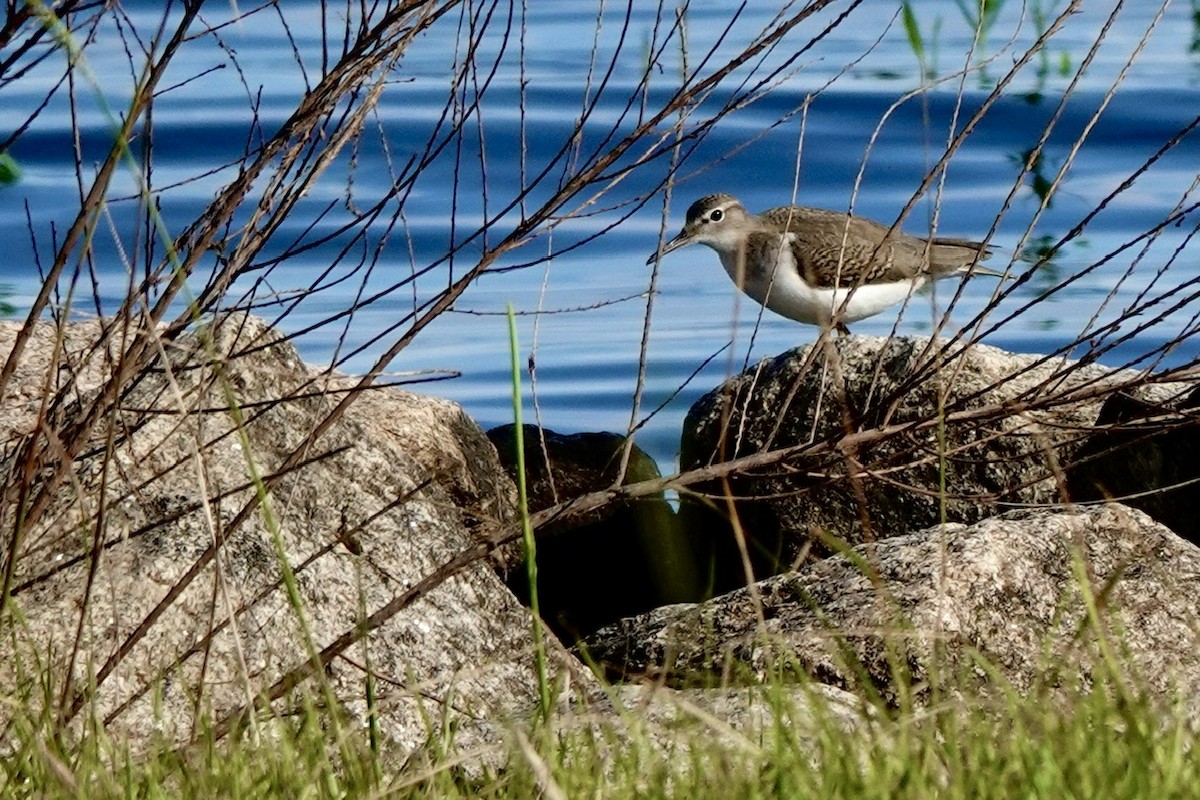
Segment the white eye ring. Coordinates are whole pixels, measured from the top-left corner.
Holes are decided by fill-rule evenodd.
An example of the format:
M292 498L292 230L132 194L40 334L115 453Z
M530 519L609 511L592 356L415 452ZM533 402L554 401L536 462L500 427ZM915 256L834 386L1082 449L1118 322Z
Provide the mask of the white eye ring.
M720 209L716 209L711 212L709 219L713 222L719 222L723 218L724 212Z

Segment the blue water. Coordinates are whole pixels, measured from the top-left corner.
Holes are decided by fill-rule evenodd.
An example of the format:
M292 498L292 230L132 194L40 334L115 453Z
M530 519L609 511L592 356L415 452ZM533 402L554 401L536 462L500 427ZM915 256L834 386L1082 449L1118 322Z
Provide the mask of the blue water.
M598 103L578 142L583 155L637 125L639 103L657 109L678 87L682 66L677 40L662 47L667 22L656 28L655 3L601 4L530 1L521 58L519 7L479 2L454 8L406 49L362 138L342 152L266 246L258 270L239 283L228 302L247 301L292 334L307 361L363 372L408 328L408 314L476 262L478 241L411 283L406 278L438 260L488 213L493 215L519 192L523 174L535 175L569 139L585 102ZM691 247L663 259L648 325L644 396L632 414L651 268L644 265L664 229L661 192L622 222L627 203L655 190L669 172L666 157L625 175L579 217L504 257L390 364L390 372L431 371L458 377L415 388L461 401L484 428L512 420L506 304L519 311L520 361L536 363L536 411L544 425L563 432L624 429L639 421L638 440L668 470L673 467L682 416L695 399L748 361L814 340L817 330L776 317L739 297L710 251ZM963 126L1038 33L1031 17L1040 4L1008 2L978 52L988 65L918 93L922 76L893 2L869 0L856 7L835 2L720 84L696 112L696 122L791 58L763 96L684 145L664 232L674 235L691 200L715 190L733 192L755 211L794 200L893 221L944 150L952 125ZM1200 59L1190 5L1168 4L1140 54L1133 53L1160 9L1157 3L1127 3L1076 87L1067 88L1114 5L1089 0L1053 38L1045 61L1036 57L1007 86L950 162L945 179L916 203L904 228L924 233L936 209L941 235L982 238L995 223L993 267L1005 268L1040 206L1028 179L1008 203L1022 158L1067 98L1042 159L1045 178L1073 163L1031 235L1056 240L1077 225L1200 112ZM1195 202L1200 135L1184 137L1112 200L1055 259L985 314L986 342L1022 352L1053 352L1088 334L1099 347L1158 315L1154 307L1098 340L1096 325L1117 319L1142 291L1180 309L1103 355L1113 367L1132 363L1183 332L1185 339L1162 363L1181 364L1195 359L1196 213L1164 228L1148 247L1122 247ZM168 231L180 232L236 173L227 164L277 130L321 71L320 4L288 0L283 13L299 54L283 38L279 16L270 11L219 30L193 39L171 67L155 110L153 179ZM0 277L23 312L78 202L70 103L61 90L9 147L23 170L19 184L0 188ZM423 149L443 112L453 67L465 51L469 17L479 24L493 12L477 56L480 84L499 58L479 111L415 182L390 235L384 226L401 211L394 200L346 253L347 234L310 249L302 246L348 222L347 189L356 208L367 208L389 189L392 174ZM131 277L145 271L132 176L119 175L71 305L79 314L115 307ZM75 112L85 173L108 148L112 114L122 113L139 62L112 24L101 24L84 53L95 84L79 81ZM696 4L687 15L688 66L704 75L744 49L786 3L747 6L726 32L734 4ZM972 36L953 3L924 0L913 3L927 37L936 76L951 76L964 65ZM62 55L52 55L22 76L0 75L0 137L23 125L63 72ZM959 287L945 282L908 306L854 325L864 335L927 333ZM946 330L956 332L986 310L998 283L978 277L955 303ZM163 3L126 2L130 17L144 34L155 29ZM649 89L629 111L626 105L651 51L657 54ZM215 25L234 13L230 4L209 3L205 20ZM809 49L796 53L848 8L849 15ZM519 217L514 211L488 234L498 241ZM564 207L574 210L604 187L597 184ZM546 185L531 190L530 209L549 194ZM526 374L526 418L536 413ZM614 59L617 65L601 93L599 82ZM548 263L508 270L551 253ZM527 100L520 111L522 68Z

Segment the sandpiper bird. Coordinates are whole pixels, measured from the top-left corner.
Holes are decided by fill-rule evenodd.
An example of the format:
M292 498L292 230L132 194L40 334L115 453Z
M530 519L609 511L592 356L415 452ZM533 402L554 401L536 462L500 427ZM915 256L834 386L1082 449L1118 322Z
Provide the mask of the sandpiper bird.
M758 215L749 213L737 199L727 194L712 194L691 204L682 230L646 263L693 242L707 245L717 252L723 267L740 289L770 310L797 321L827 327L833 324L840 333L848 333L847 323L867 318L903 300L929 280L968 274L1003 275L976 265L992 253L981 243L955 238L920 238L895 231L888 235L888 227L867 219L827 210L795 206L776 207Z

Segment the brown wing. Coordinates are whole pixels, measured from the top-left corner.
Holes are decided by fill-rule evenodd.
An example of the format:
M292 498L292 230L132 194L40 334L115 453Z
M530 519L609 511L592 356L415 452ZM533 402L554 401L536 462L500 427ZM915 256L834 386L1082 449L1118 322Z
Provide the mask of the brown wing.
M793 234L793 254L807 282L821 287L852 286L861 283L900 281L923 274L939 277L961 270L980 257L982 244L965 240L935 239L930 245L923 239L897 231L888 236L888 227L868 219L822 209L794 206L770 209L761 216L768 222Z

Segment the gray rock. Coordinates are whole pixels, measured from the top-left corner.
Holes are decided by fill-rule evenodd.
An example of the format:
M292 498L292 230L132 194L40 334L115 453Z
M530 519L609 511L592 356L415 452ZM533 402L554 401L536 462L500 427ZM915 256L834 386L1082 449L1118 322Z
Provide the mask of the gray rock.
M7 625L0 646L0 690L36 711L46 696L20 672L47 675L55 682L49 697L83 698L74 721L93 716L137 750L155 734L185 742L197 729L196 709L216 720L245 704L306 660L306 635L318 651L463 551L514 517L513 491L487 438L455 405L393 389L369 391L315 443L304 466L284 475L264 505L236 529L227 526L255 491L253 473L269 477L337 403L350 380L315 372L301 363L294 349L258 319L233 316L214 330L166 346L169 356L132 386L52 507L22 532L10 615L19 609L21 625ZM366 668L377 676L379 729L401 751L418 746L431 734L426 725L462 716L495 716L527 709L536 696L528 615L486 563L477 563L442 583L331 660L324 676L354 726L367 720ZM65 388L63 407L86 401L106 377L113 362L92 348L98 322L67 326L64 349L56 356L53 327L40 324L0 412L0 440L17 444L34 429L45 382ZM281 558L294 570L300 608L295 610L281 585ZM219 535L227 537L216 558L186 578ZM0 323L0 354L9 351L16 326ZM187 584L156 618L151 611L183 581ZM243 437L227 407L231 396L241 409ZM298 707L295 691L275 702L280 710ZM111 456L104 457L108 430L113 433Z
M785 463L733 475L729 484L757 577L782 571L802 558L836 553L838 540L855 543L902 534L945 521L970 523L1014 507L1061 502L1062 466L1068 464L1096 417L1105 393L1135 375L1036 355L1014 355L986 345L973 345L947 363L933 360L930 339L914 337L878 338L843 337L807 365L811 348L798 349L756 365L698 401L685 420L680 465L686 470L766 450L795 447L800 450ZM728 568L723 586L745 585L741 562L726 532L726 546L715 562ZM720 529L726 521L692 503L683 508L687 527L694 531ZM725 486L715 481L698 487L712 496L722 498ZM996 413L975 414L986 407Z
M658 684L644 683L613 686L612 695L624 710L636 712L636 720L656 726L658 741L682 741L678 730L689 722L709 736L726 733L729 738L738 733L748 734L753 740L779 721L781 713L786 713L794 734L808 738L817 739L823 726L831 722L846 731L860 727L873 717L873 709L858 696L832 686L808 682L800 685L774 686L749 691L744 687L676 689ZM728 732L715 730L707 719L716 719L729 726Z
M567 738L581 730L588 731L587 744L603 743L626 754L630 745L640 748L648 744L669 760L688 770L696 768L696 759L715 759L722 750L760 753L764 741L773 741L782 727L799 752L809 752L815 761L833 728L866 736L868 727L880 717L864 699L837 688L813 682L800 684L760 687L726 687L678 689L651 683L614 686L610 692L614 707L607 711L594 702L591 713L567 717L560 726Z
M1158 699L1196 698L1200 680L1200 639L1197 623L1200 602L1200 551L1139 511L1115 504L1081 510L1015 512L967 526L952 524L857 547L793 573L776 576L702 604L668 607L607 627L585 641L590 656L624 675L654 675L673 684L746 683L797 675L897 702L899 687L913 687L921 697L932 683L987 692L997 675L1018 692L1059 685L1089 688L1097 672L1098 647L1101 643L1128 674L1126 685L1143 687ZM1087 611L1091 602L1098 609L1094 621Z
M659 684L645 683L612 686L556 706L552 728L531 731L529 725L483 721L459 728L459 734L469 730L473 741L480 743L457 765L469 779L483 780L505 769L514 750L522 747L521 737L528 733L528 740L550 731L569 766L578 757L581 766L592 770L599 764L607 779L609 764L623 770L628 766L631 753L650 753L650 758L638 761L653 769L664 763L668 785L675 774L695 776L697 770L720 769L722 754L761 754L765 743L786 740L790 749L811 756L815 767L835 728L858 737L887 741L887 717L863 699L841 689L813 682L775 686L677 689Z

